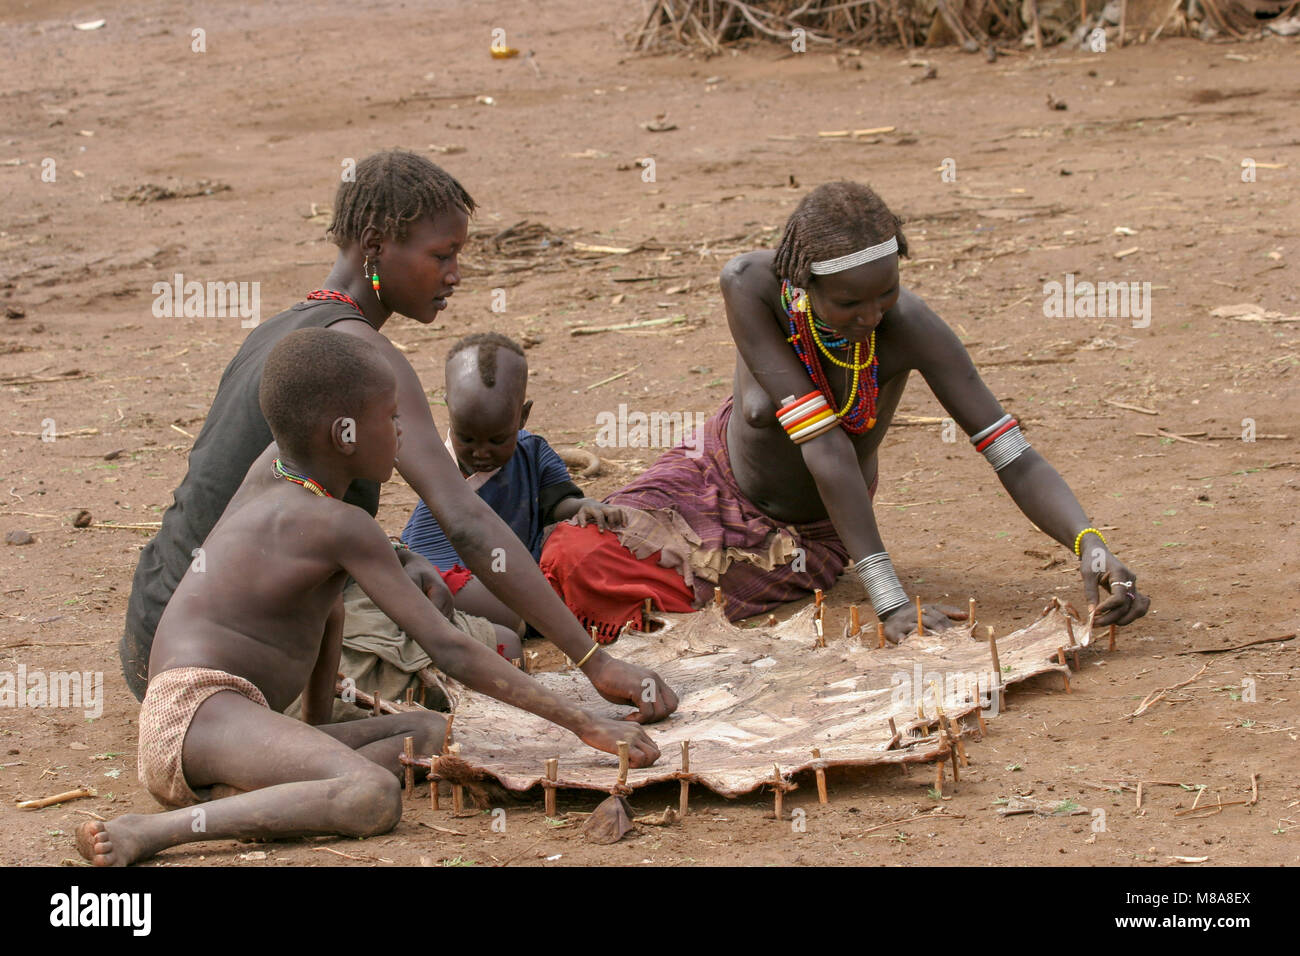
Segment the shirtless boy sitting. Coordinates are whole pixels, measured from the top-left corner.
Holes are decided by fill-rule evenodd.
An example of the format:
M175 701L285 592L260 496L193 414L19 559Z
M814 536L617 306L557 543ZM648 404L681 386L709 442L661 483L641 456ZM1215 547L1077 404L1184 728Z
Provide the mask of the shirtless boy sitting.
M402 816L398 758L405 737L414 736L417 754L439 750L446 726L441 715L419 711L312 727L331 712L340 649L343 584L350 574L393 621L436 651L437 666L467 686L556 722L599 750L614 753L620 740L629 742L632 767L651 765L660 752L637 724L597 716L546 691L502 658L454 629L404 573L386 534L368 513L339 500L354 478L385 482L392 473L401 438L393 372L373 346L353 336L314 327L294 332L277 345L266 363L259 399L276 441L255 462L204 545L203 570L189 569L160 619L150 659L150 683L139 717L139 776L160 804L180 809L224 792L205 807L87 822L76 831L77 850L96 865L128 865L174 845L206 840L286 838L316 834L375 835L392 829ZM304 723L280 713L302 692Z

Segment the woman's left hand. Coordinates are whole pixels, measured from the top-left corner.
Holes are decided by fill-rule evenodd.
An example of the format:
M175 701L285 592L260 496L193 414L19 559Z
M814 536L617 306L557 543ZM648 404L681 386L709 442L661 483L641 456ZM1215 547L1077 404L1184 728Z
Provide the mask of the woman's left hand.
M1081 560L1081 569L1088 605L1095 608L1093 626L1126 625L1143 616L1149 608L1150 599L1137 590L1136 576L1116 557L1107 550L1100 548L1084 548ZM1109 596L1099 603L1099 591L1103 584L1109 589ZM1097 551L1103 552L1094 560ZM1102 570L1095 570L1101 564Z

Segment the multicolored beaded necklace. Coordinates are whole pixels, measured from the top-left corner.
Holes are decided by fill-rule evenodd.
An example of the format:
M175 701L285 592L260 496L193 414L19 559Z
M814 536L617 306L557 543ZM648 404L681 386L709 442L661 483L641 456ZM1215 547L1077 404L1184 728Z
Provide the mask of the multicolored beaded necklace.
M289 472L283 467L282 460L278 457L273 460L273 469L275 477L283 479L299 485L319 497L333 498L333 496L317 482L309 478Z
M787 341L791 343L813 382L834 408L835 398L819 357L818 352L836 366L851 370L850 388L846 401L836 414L845 430L853 434L863 434L876 424L876 404L878 392L878 359L875 348L875 331L870 336L868 357L861 361L861 343L853 343L852 360L846 363L830 353L830 349L846 348L849 344L847 338L839 336L813 316L811 304L806 292L783 279L781 290L782 305L786 312L790 331Z

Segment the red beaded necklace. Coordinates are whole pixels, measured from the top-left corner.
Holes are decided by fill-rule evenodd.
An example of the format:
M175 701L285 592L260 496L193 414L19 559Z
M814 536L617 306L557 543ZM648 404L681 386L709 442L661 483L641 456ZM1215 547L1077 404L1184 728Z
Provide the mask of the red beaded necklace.
M306 296L306 300L331 300L343 302L353 307L365 319L364 312L358 303L351 297L345 293L340 292L333 290L319 289L309 292Z

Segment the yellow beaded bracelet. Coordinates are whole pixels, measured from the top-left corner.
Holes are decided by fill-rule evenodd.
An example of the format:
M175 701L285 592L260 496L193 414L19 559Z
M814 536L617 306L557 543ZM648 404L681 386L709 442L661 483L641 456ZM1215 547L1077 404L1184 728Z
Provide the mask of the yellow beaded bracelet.
M1088 527L1079 532L1074 541L1073 550L1077 557L1081 557L1080 548L1082 538L1089 533L1095 534L1108 549L1108 544L1102 534L1095 528Z

